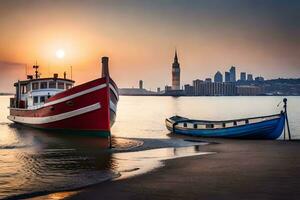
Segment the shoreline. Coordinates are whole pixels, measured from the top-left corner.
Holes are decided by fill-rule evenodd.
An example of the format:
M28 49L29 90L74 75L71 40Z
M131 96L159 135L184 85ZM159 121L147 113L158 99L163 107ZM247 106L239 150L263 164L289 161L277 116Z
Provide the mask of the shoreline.
M103 199L139 199L147 197L146 199L233 199L298 199L300 192L298 189L300 182L300 159L297 154L300 149L300 141L282 141L278 140L274 141L242 140L206 139L204 140L218 142L218 145L207 145L200 147L202 151L218 152L216 154L178 158L163 161L164 167L156 169L144 174L126 179L111 181L83 189L73 194L63 199L99 199L100 195Z
M56 191L42 191L11 196L5 199L31 199L35 200L44 199L59 199L68 197L78 193L79 192L97 185L105 184L119 180L123 180L151 172L151 171L156 170L164 166L163 162L166 160L207 154L211 152L202 152L196 147L209 144L202 141L196 140L192 142L183 140L182 138L164 139L159 139L141 138L137 139L120 137L118 138L114 138L115 145L111 151L113 158L119 160L117 171L113 170L115 175L100 182L74 188ZM178 151L175 155L174 150ZM160 156L154 156L158 154Z

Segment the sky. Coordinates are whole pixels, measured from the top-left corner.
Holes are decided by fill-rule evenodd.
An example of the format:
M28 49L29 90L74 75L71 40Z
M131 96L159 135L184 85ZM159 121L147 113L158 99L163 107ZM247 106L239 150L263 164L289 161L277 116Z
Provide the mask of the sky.
M73 66L73 78L79 84L100 77L101 73L100 60L102 56L110 56L110 69L111 75L120 88L138 86L138 81L142 79L146 88L154 90L158 87L163 87L171 84L171 68L176 47L181 67L181 84L191 83L195 78L203 79L214 76L217 71L225 72L233 65L237 67L237 73L243 71L269 79L281 77L286 78L300 78L300 1L292 0L153 0L43 0L2 0L0 6L0 92L13 91L12 83L17 80L25 78L26 73L33 73L32 64L38 63L43 78L57 72L62 76L65 70L70 77L70 66ZM56 53L61 48L65 53L65 58L57 58Z

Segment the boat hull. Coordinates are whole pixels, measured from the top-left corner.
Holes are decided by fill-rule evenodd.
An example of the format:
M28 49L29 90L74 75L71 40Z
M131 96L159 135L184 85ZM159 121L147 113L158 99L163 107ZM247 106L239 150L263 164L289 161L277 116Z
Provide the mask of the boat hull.
M278 118L268 120L256 123L251 124L247 124L240 126L235 126L226 128L210 129L197 129L180 127L174 126L175 121L169 120L171 119L166 119L166 126L168 130L174 133L179 134L193 136L209 137L220 138L226 138L249 139L267 139L271 140L276 139L282 134L284 128L285 120L285 114L281 114Z
M10 116L7 118L14 122L42 129L53 130L57 130L74 133L85 133L89 135L101 136L106 137L110 135L110 128L115 122L118 99L118 89L115 83L110 78L109 82L106 77L94 80L75 87L55 95L48 99L43 106L37 109L30 110L26 109L10 108Z

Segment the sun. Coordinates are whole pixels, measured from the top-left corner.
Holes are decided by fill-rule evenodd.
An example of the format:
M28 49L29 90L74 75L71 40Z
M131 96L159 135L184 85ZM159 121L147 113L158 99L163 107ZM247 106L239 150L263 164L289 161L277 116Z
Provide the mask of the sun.
M64 58L65 54L64 50L62 49L58 49L56 52L56 57L60 59Z

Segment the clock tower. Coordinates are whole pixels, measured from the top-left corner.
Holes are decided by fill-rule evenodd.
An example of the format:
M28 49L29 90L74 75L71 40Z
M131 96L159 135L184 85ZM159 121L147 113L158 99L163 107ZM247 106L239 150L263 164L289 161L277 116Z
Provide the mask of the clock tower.
M180 65L178 61L177 50L175 50L175 54L174 61L172 65L172 90L180 90Z

